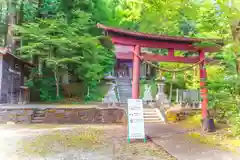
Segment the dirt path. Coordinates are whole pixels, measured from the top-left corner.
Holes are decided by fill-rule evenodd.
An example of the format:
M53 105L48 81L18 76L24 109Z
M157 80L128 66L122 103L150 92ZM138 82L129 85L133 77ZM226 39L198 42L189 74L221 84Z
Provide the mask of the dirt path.
M156 146L150 142L146 143L141 142L127 143L127 130L126 126L116 125L79 125L69 126L65 125L42 127L37 127L25 125L20 127L4 127L0 126L0 159L9 160L65 160L76 160L80 159L84 160L140 160L138 159L147 160L176 160L161 148Z
M201 143L200 142L195 140L188 136L187 137L187 133L184 129L180 129L179 126L175 125L152 124L151 124L149 124L145 126L146 132L147 135L151 138L154 143L162 147L179 160L238 160L240 159L240 155L229 151L224 150L216 146L213 146Z

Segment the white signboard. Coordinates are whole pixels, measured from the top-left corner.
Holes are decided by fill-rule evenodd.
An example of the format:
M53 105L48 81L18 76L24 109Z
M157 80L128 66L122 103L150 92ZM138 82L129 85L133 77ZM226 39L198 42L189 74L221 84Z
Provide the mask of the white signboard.
M130 142L130 139L144 139L145 142L144 120L143 111L143 103L141 99L128 99L128 139Z

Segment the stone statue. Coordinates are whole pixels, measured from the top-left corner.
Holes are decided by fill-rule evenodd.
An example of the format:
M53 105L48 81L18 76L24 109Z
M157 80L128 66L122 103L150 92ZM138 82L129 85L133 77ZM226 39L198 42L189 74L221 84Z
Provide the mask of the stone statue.
M110 104L112 106L116 106L116 104L118 101L117 97L116 96L115 90L116 84L112 84L112 87L111 88L105 96L103 100L103 103L107 103L109 108Z
M152 97L151 86L147 84L145 84L145 89L143 99L144 102L150 102L154 99Z

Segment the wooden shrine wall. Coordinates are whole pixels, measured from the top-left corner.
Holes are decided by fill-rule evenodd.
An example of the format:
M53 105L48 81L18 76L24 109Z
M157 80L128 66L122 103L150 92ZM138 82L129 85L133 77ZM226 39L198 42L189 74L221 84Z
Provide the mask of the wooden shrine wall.
M20 93L20 86L23 85L24 81L23 65L20 61L9 55L3 55L1 59L1 65L0 69L1 71L1 75L0 79L1 79L0 83L1 87L0 98L0 103L14 103L14 104L18 103L18 101Z

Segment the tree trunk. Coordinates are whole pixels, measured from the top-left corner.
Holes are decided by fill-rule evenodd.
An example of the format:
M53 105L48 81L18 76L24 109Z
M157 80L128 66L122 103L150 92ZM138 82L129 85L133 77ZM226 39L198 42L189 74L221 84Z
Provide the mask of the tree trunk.
M240 73L240 59L239 55L240 45L239 47L240 43L240 20L237 20L231 24L231 28L233 40L235 44L233 49L236 57L236 69L238 76Z
M170 87L169 100L170 104L172 101L172 92L173 86L173 82L170 82Z
M37 17L39 18L43 18L42 9L44 2L44 0L38 0L38 10Z
M69 74L67 70L65 71L64 72L62 78L62 83L65 84L69 84Z
M238 76L240 73L240 58L237 58L236 61L236 69Z
M15 1L9 0L7 6L8 9L6 10L8 11L7 22L8 27L7 32L6 41L6 45L11 51L11 53L13 53L15 49L15 45L14 36L12 28L15 23L16 25L15 21L16 21L15 17L16 13L16 4L13 2Z
M56 86L56 97L59 98L59 83L58 74L57 67L54 71L55 82Z
M21 5L20 3L20 8L18 12L18 16L19 18L17 24L19 25L23 23L24 19L24 1L22 0Z

